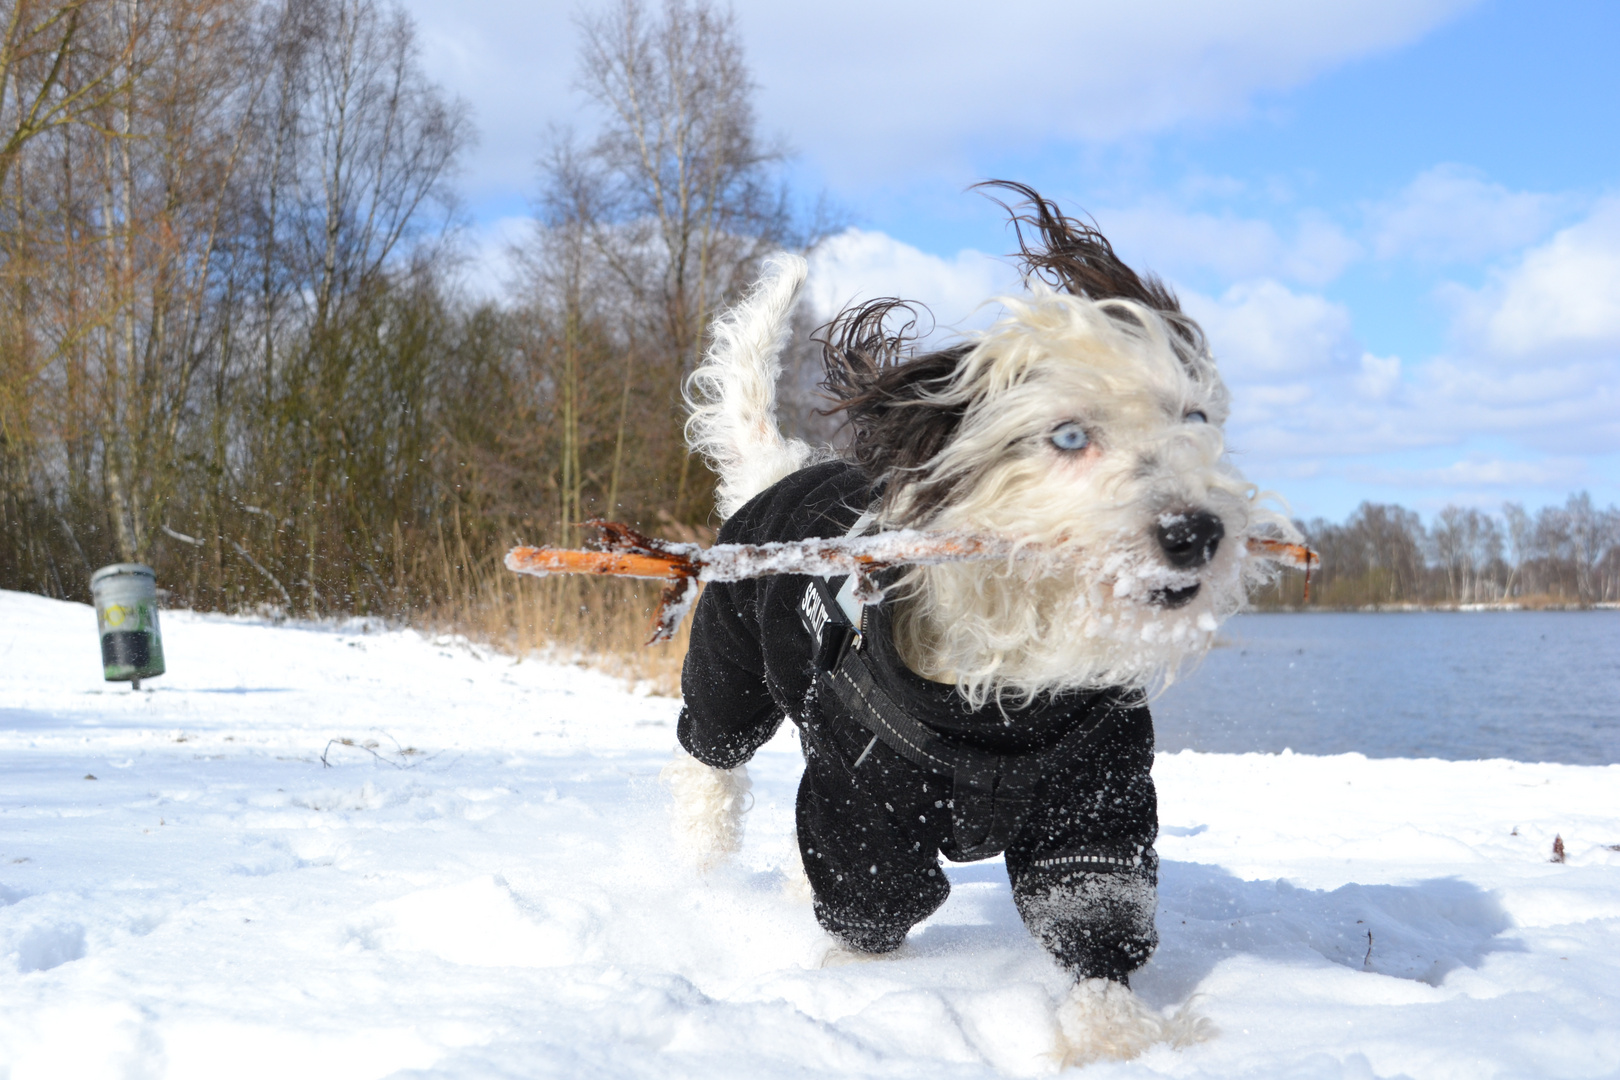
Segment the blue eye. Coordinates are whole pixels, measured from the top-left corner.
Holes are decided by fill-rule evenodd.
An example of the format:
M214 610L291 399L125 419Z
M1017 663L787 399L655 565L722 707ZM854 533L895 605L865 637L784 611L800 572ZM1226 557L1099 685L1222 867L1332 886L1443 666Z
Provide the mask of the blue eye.
M1204 423L1208 423L1208 416L1202 410L1194 410L1187 413L1184 418L1187 422Z
M1089 445L1090 439L1083 427L1078 422L1070 421L1059 425L1050 435L1050 441L1058 449L1065 452L1075 452L1083 450Z

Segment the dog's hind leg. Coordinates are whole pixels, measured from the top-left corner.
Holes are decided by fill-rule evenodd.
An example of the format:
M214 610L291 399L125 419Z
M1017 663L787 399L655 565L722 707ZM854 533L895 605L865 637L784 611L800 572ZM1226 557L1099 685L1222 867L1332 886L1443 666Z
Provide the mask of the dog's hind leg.
M706 458L717 475L716 506L721 517L728 518L745 502L777 481L812 462L815 452L805 441L783 438L776 417L776 386L781 373L780 356L790 334L793 313L807 275L807 262L798 256L782 252L766 262L763 276L744 300L714 322L712 345L685 385L690 414L685 431L689 447Z
M705 764L683 750L678 750L670 762L661 770L660 779L673 795L672 832L681 854L702 871L712 869L726 861L740 849L744 829L743 816L752 806L751 782L745 765L721 770Z
M804 869L813 891L813 910L818 922L837 942L858 953L889 953L902 945L910 928L939 908L951 890L938 858L940 834L949 828L949 815L935 811L945 793L931 778L885 749L882 754L886 768L860 782L834 743L807 732L806 770L801 779L796 805L796 828Z

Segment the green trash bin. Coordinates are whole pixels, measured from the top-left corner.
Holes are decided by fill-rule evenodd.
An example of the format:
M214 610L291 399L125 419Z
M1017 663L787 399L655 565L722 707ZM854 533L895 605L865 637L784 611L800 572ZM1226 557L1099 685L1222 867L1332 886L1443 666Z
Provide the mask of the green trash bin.
M165 668L159 625L154 571L143 564L113 564L95 571L91 579L91 589L97 615L105 679L109 681L130 681L137 690L141 680L164 674Z

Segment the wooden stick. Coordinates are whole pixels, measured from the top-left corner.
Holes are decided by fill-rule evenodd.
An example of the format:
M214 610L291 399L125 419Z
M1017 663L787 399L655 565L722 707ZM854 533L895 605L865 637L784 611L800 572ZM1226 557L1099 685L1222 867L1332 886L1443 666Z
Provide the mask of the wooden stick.
M647 579L663 579L694 576L696 567L674 556L604 551L590 551L540 547L514 547L506 557L506 566L511 571L538 576L546 576L554 573L603 575Z
M1251 555L1288 563L1299 569L1307 569L1321 561L1316 552L1304 545L1256 537L1247 539L1246 545Z
M651 642L671 638L696 594L696 582L742 580L780 574L828 575L857 574L857 597L870 601L882 596L870 575L896 565L925 565L1008 557L1017 550L1009 541L958 534L933 534L905 529L862 537L814 538L792 542L757 544L718 544L708 548L650 538L623 524L594 520L586 523L602 530L601 550L586 551L545 547L515 547L506 555L505 566L515 572L544 577L554 573L585 574L666 581ZM1310 570L1320 557L1303 545L1251 537L1246 543L1249 554L1304 568L1308 601Z
M1320 562L1320 556L1305 545L1287 543L1282 541L1251 537L1247 542L1247 548L1251 555L1286 563L1304 571L1303 603L1309 603L1312 567Z

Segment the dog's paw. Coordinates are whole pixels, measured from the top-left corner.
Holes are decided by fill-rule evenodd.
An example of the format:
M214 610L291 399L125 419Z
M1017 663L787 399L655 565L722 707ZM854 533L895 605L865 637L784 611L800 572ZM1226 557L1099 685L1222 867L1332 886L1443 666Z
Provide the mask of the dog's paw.
M673 795L671 826L676 845L684 856L702 871L722 864L740 849L743 835L743 816L751 806L751 782L745 765L727 770L710 767L683 751L677 751L676 756L661 770L660 779Z
M848 965L891 959L902 953L904 948L883 952L873 952L860 949L829 936L827 940L819 944L813 952L810 967L821 969L840 967Z
M1190 1000L1164 1020L1165 1028L1165 1041L1174 1048L1180 1049L1211 1040L1219 1034L1219 1030L1212 1020L1195 1011Z
M1056 1010L1064 1046L1064 1066L1083 1065L1105 1059L1122 1060L1136 1057L1153 1045L1164 1043L1179 1048L1207 1040L1217 1034L1213 1023L1184 1006L1169 1018L1152 1009L1124 985L1105 979L1090 979L1079 982Z

